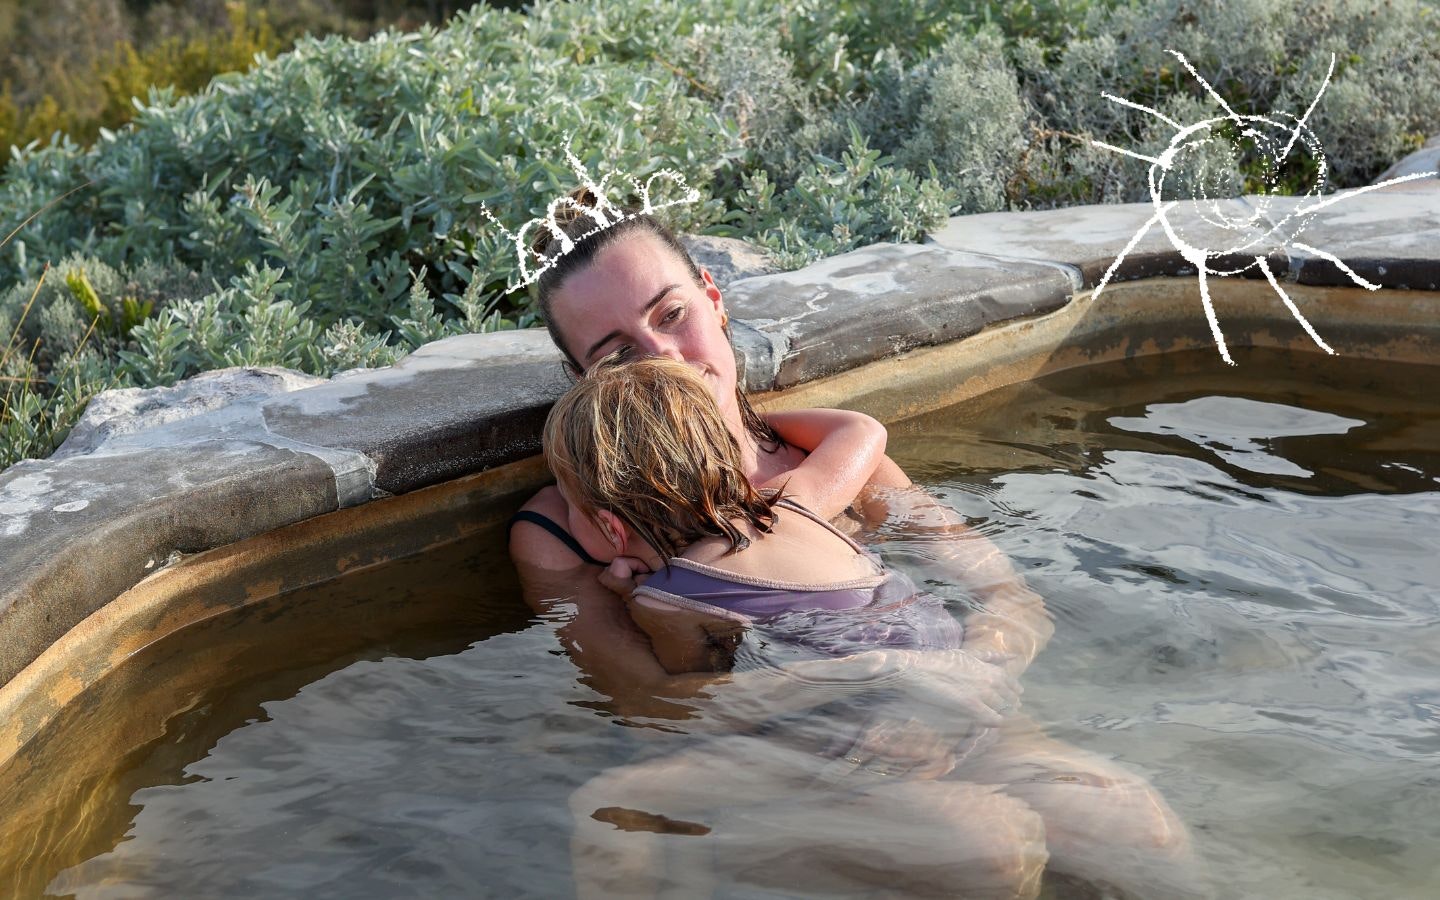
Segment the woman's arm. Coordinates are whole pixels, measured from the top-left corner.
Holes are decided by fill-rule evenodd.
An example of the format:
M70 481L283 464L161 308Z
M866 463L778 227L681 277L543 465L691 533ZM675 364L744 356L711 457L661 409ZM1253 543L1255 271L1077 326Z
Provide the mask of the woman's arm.
M556 623L557 637L581 672L583 682L610 699L610 710L627 718L687 719L699 728L730 730L758 725L778 715L829 703L844 696L884 689L908 696L944 721L963 719L988 725L1013 704L1018 689L1002 668L982 664L963 651L931 651L873 650L842 658L802 661L781 667L730 674L701 671L670 673L658 660L649 635L635 623L624 603L578 568L569 573L520 570L526 599L541 617ZM691 646L698 649L705 639L693 634Z
M884 426L870 416L851 411L834 409L808 409L767 414L766 420L786 442L807 451L809 455L795 468L766 482L762 487L783 488L786 494L819 515L831 519L849 506L864 487L887 462L884 474L889 479L900 470L883 455L888 435Z
M1001 664L1013 676L1023 671L1048 641L1054 628L1042 599L1015 572L1006 557L991 541L969 528L958 515L912 484L901 468L881 452L876 456L855 433L844 431L845 427L862 428L856 421L864 419L883 429L868 416L842 410L813 409L767 414L766 419L787 442L811 453L789 476L809 498L796 498L817 513L831 518L853 504L870 525L899 521L911 536L928 540L935 556L981 599L982 608L966 617L965 649ZM768 481L767 486L785 484L786 474Z
M717 676L713 673L670 674L657 659L648 636L632 620L623 601L597 581L593 567L577 566L567 571L535 568L516 562L524 598L539 617L553 624L558 640L581 673L580 680L609 700L609 709L624 717L687 719L695 716L694 699L703 697Z
M965 632L962 648L983 659L988 659L1004 667L1011 675L1018 676L1033 660L1053 635L1053 621L1040 595L1030 589L1003 552L985 536L966 526L961 516L917 487L904 490L879 490L869 492L872 505L884 508L901 523L907 540L923 542L926 550L957 582L972 592L979 601L979 608L964 618Z
M619 714L682 718L693 715L693 709L682 701L700 694L713 676L672 676L657 660L646 634L633 623L622 600L597 578L605 570L584 563L565 543L535 523L520 521L510 529L509 552L519 577L524 599L537 615L556 624L557 636L580 671L584 682L612 699ZM568 506L554 486L542 489L523 508L543 515L560 524L568 521Z
M738 623L728 622L695 610L683 608L645 595L631 597L627 602L631 618L647 636L656 658L670 674L701 672L714 673L728 671L735 651L745 629Z

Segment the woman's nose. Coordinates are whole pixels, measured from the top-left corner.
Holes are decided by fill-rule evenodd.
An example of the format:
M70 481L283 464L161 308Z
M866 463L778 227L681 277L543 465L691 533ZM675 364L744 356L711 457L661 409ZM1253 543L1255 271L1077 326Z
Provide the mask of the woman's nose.
M648 334L639 342L644 355L654 357L663 357L683 362L684 358L676 342L670 336L662 334Z

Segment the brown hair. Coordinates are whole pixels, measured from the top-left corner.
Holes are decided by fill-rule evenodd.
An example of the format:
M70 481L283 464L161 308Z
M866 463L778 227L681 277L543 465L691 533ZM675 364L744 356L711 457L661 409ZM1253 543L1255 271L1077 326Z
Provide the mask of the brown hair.
M667 559L706 535L728 538L732 553L749 545L742 523L768 533L777 515L772 509L780 495L762 496L746 478L738 441L729 431L708 386L689 365L665 358L646 358L620 365L611 356L599 362L558 401L548 415L544 433L544 457L572 503L589 516L602 509L612 512Z
M552 312L554 297L567 277L592 263L600 250L631 234L640 233L650 234L685 264L695 284L703 289L704 284L699 267L674 232L654 217L627 208L622 210L626 217L612 225L582 239L577 239L596 228L596 223L582 208L595 208L598 199L587 188L580 188L570 195L571 202L558 207L555 212L556 223L574 244L570 252L558 257L561 241L547 229L541 229L531 247L532 252L545 259L554 257L553 264L536 280L537 303L551 340L565 357L572 377L577 377L585 371L570 351ZM772 454L785 445L784 439L754 410L737 382L736 399L743 426L761 450ZM730 336L727 324L724 329L728 341Z

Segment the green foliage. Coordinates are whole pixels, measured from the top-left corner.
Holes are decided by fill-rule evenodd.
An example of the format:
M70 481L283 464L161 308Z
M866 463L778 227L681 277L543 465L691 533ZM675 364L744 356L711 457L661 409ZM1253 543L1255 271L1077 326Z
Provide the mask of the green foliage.
M752 175L737 202L739 209L731 219L735 232L768 248L782 267L793 268L867 244L885 240L914 241L944 222L952 196L933 178L921 180L908 171L894 167L878 150L870 149L858 127L852 122L849 129L851 142L838 161L817 155L809 170L801 174L793 186L779 195L763 170Z
M15 334L0 372L8 391L1 427L31 453L67 428L68 404L103 384L165 384L212 366L275 363L319 373L391 363L428 339L535 323L529 296L502 294L515 273L513 246L478 213L482 202L515 227L576 183L561 154L567 140L594 175L680 169L703 201L669 210L676 228L755 239L792 266L875 241L916 239L951 212L1143 199L1147 163L1093 146L1094 139L1152 156L1167 146L1175 130L1160 117L1105 100L1111 92L1187 124L1222 114L1212 97L1164 50L1180 49L1238 112L1305 111L1335 51L1337 73L1312 119L1337 185L1362 184L1433 130L1440 119L1440 24L1434 4L1420 0L1196 0L1189 2L890 0L539 0L524 12L476 6L441 28L381 32L364 41L306 36L291 51L201 84L211 71L247 66L253 53L290 39L293 20L233 19L193 54L184 29L110 57L115 66L100 76L64 57L74 77L108 91L105 109L134 117L128 126L89 129L97 108L54 100L52 122L74 113L73 131L22 147L0 177L0 222L17 223L76 186L90 185L44 212L0 249L0 336ZM1166 190L1229 194L1261 186L1262 161L1218 142L1183 157ZM351 17L349 0L304 0L285 15ZM1282 172L1285 189L1308 188L1319 168L1306 160ZM0 101L0 128L18 129L34 104Z
M1146 154L1165 148L1172 130L1149 114L1105 101L1102 91L1155 107L1187 123L1224 115L1224 111L1166 49L1181 52L1236 111L1244 115L1304 114L1323 81L1333 52L1338 61L1331 83L1309 121L1323 148L1334 187L1366 183L1435 128L1440 118L1440 21L1435 6L1422 0L1325 0L1319 3L1264 0L1201 0L1184 4L1134 3L1090 9L1077 38L1056 46L1025 39L1014 44L1009 55L1032 113L1032 136L1011 201L1017 205L1138 200L1145 198L1145 163L1090 146L1091 138ZM1231 159L1228 183L1256 188L1259 159ZM1300 194L1314 185L1315 165L1298 165L1286 173L1283 191Z
M154 311L154 300L142 301L135 297L121 297L116 313L112 314L110 307L102 301L82 269L76 268L64 275L65 282L71 294L81 306L87 319L122 338L126 337L133 328L148 317Z
M171 86L181 95L199 91L217 74L250 69L258 54L274 56L305 34L340 34L359 38L389 26L409 28L443 20L477 0L254 0L8 0L0 6L0 149L49 139L59 132L85 144L93 141L102 129L114 129L130 121L136 111L131 98L146 96L151 86ZM513 0L492 5L518 6Z
M71 293L81 305L88 317L93 320L98 319L108 318L108 309L101 303L97 294L83 271L75 270L65 276L65 282Z
M281 270L250 265L244 273L233 278L229 286L198 300L182 300L167 307L161 314L135 328L132 334L138 349L118 351L122 371L142 385L169 384L193 372L232 366L277 366L301 368L321 329L304 315L309 305L278 298L283 285Z
M216 74L248 69L258 54L274 54L285 47L262 11L251 11L239 3L230 6L227 27L186 37L172 36L139 47L117 30L115 43L106 49L94 48L92 58L39 69L46 92L35 99L16 98L14 82L6 82L0 97L0 148L48 140L60 132L87 144L107 130L118 128L131 120L137 110L131 99L144 95L153 87L170 87L182 93L192 93L204 87Z
M121 382L121 376L92 348L85 345L89 330L76 344L65 359L43 371L38 359L41 341L28 342L22 339L27 319L45 282L43 271L34 288L18 310L11 304L0 304L0 333L8 338L0 351L0 469L24 458L47 454L64 439L92 396Z
M721 116L736 123L739 141L753 157L763 161L766 169L784 183L792 183L827 137L823 129L834 124L819 116L813 89L799 80L791 54L783 48L780 34L773 26L748 23L737 23L718 27L701 23L687 41L685 54L702 94Z
M907 102L919 107L913 118L898 129L901 139L896 158L911 171L922 171L931 164L941 173L941 181L956 194L955 212L989 212L1007 207L1006 187L1013 176L1025 144L1026 109L1013 71L1004 57L1004 39L995 29L987 28L974 35L956 35L925 60L909 80L923 96Z
M85 356L77 365L62 373L64 377L42 389L29 382L18 382L8 378L0 382L0 470L22 459L46 456L65 439L95 393L112 385L113 380L93 356Z

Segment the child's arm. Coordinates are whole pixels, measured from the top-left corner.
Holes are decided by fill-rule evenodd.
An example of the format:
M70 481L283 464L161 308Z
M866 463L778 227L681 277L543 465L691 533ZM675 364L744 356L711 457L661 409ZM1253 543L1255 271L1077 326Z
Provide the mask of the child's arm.
M786 442L809 452L807 458L796 468L771 480L761 487L783 487L787 496L828 520L849 506L886 458L884 454L888 435L884 426L871 417L857 412L834 409L809 409L770 413L765 418Z

